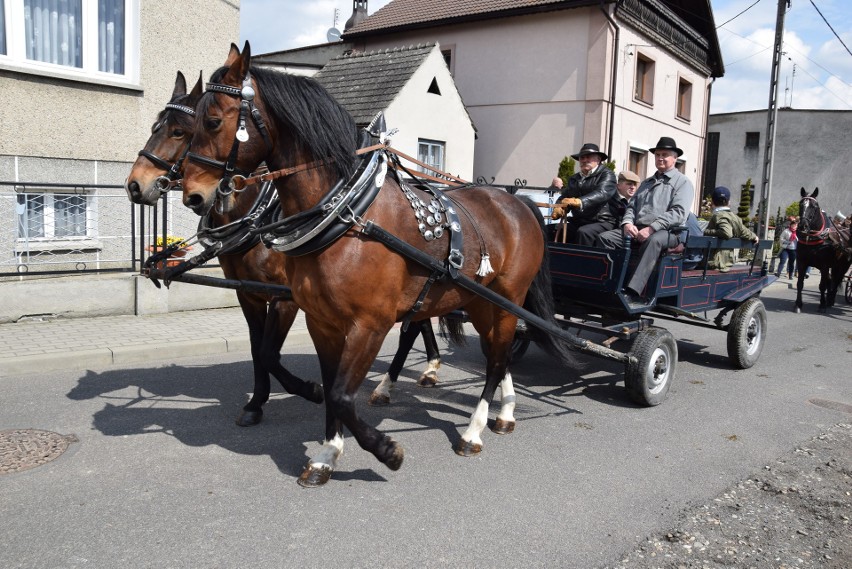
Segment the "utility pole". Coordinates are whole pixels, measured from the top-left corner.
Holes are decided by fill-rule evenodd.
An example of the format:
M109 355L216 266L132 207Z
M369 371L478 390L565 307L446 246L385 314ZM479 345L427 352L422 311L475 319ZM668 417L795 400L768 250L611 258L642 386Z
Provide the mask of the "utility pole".
M768 234L770 203L771 183L775 145L775 136L778 106L777 101L779 85L778 81L782 51L784 23L786 11L791 7L791 0L778 0L775 40L770 85L764 156L763 173L761 191L761 215L757 234L764 239L768 238ZM771 249L768 254L771 256Z

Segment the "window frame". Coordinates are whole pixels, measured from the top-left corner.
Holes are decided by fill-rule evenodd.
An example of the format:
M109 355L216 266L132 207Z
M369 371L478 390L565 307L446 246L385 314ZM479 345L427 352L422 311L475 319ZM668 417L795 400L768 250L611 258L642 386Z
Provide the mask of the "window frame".
M636 62L634 69L633 100L646 105L653 106L654 102L654 90L656 61L643 53L637 51ZM640 63L644 64L644 70L640 72Z
M440 172L446 171L446 142L438 140L430 139L418 138L417 156L419 160L435 168ZM429 161L423 159L423 153L421 153L421 147L425 145L431 148L431 147L440 148L441 152L441 163L437 165ZM418 165L418 170L426 174L436 175L437 173L433 171L426 171L423 167Z
M680 75L678 78L678 85L676 105L676 117L686 122L691 122L692 98L693 83ZM687 85L686 92L684 92L684 85Z
M628 169L638 175L643 180L647 177L648 159L649 156L648 149L631 145L628 150Z
M760 147L760 131L747 131L746 133L744 147L747 148L754 148L756 149ZM754 144L749 144L750 139L756 139Z
M14 242L17 250L25 249L34 251L45 250L53 250L71 247L78 248L90 248L97 245L98 235L98 224L97 197L94 191L79 190L73 191L55 191L34 187L24 191L16 192L16 230ZM56 217L58 209L56 205L58 195L67 197L78 196L85 198L85 216L84 235L57 235ZM42 196L41 224L43 235L34 237L21 233L21 228L29 226L29 203L32 196ZM19 203L20 196L24 196L24 204ZM20 210L23 205L25 210Z
M0 0L0 10L4 11L5 29L5 52L0 52L0 69L29 74L95 84L129 88L141 90L140 80L141 52L140 40L141 34L141 20L140 16L141 0L125 0L124 74L99 71L98 34L98 0L82 0L83 15L82 30L82 68L27 59L26 54L26 33L24 23L24 0ZM20 21L20 25L12 25Z

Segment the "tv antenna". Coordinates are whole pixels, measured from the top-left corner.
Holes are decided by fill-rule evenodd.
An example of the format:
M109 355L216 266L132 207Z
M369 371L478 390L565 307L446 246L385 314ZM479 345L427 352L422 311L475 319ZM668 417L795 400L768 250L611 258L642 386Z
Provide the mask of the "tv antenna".
M335 8L334 10L333 27L327 31L327 41L330 43L334 42L339 41L341 37L341 33L337 26L338 26L339 13L339 9Z

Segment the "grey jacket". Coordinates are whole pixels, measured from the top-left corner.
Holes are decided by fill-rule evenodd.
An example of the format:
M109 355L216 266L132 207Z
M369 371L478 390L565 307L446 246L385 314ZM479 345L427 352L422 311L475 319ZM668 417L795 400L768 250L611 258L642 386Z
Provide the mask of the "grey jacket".
M676 169L667 171L660 179L652 176L643 181L629 204L621 221L621 225L631 223L641 229L650 226L656 231L684 225L694 203L694 188L690 180Z

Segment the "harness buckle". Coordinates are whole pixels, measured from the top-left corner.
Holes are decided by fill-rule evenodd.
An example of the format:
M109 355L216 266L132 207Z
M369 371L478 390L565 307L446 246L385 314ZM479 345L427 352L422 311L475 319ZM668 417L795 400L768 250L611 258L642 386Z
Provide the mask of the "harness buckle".
M464 263L464 255L457 249L451 249L448 256L447 261L450 266L456 269L461 269Z

